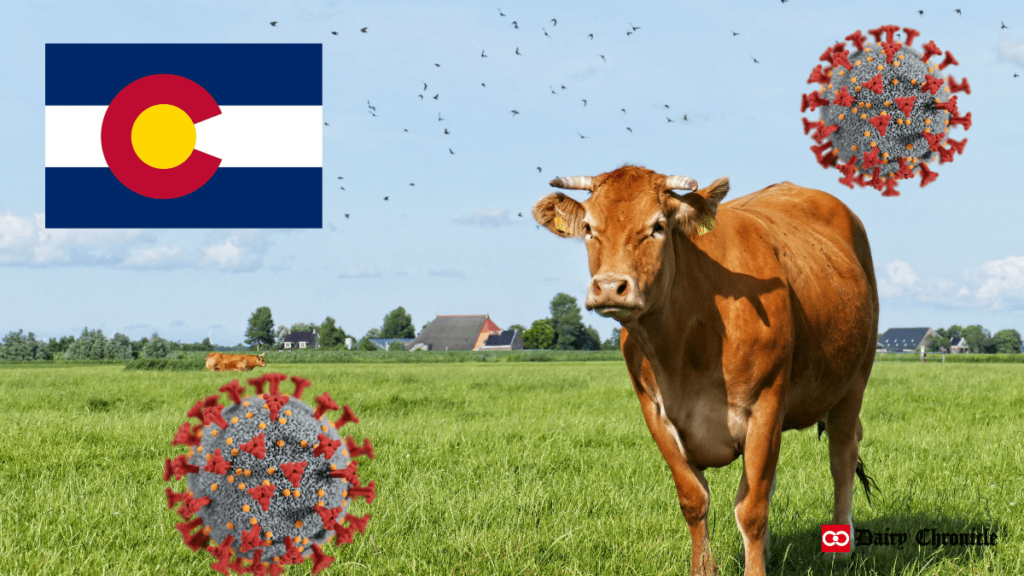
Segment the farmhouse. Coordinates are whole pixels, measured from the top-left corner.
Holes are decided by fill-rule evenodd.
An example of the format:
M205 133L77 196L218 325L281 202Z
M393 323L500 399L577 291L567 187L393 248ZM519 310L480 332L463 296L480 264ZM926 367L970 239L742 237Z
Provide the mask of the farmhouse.
M504 332L486 315L437 315L408 346L412 350L421 349L437 351L456 350L480 350L491 336L499 336ZM514 332L508 346L514 346L515 336ZM523 348L520 336L518 349ZM489 348L493 349L513 349L511 348ZM500 339L494 342L504 341Z
M966 341L963 337L953 337L950 342L950 352L954 354L965 354L970 352L969 347Z
M931 338L937 335L931 328L891 328L879 337L877 351L881 351L883 348L888 352L915 352L924 347L926 348Z
M280 350L315 349L319 347L317 330L311 331L289 331L284 338L280 346Z

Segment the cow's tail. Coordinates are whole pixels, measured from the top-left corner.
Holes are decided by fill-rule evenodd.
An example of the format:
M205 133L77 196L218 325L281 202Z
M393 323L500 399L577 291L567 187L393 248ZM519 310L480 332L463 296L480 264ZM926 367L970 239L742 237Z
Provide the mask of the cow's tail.
M871 504L871 497L872 489L879 492L881 491L874 479L866 473L865 466L862 459L858 456L858 461L856 469L856 474L864 489L869 505Z
M826 424L824 420L821 421L817 423L818 440L820 440L823 433L826 433Z

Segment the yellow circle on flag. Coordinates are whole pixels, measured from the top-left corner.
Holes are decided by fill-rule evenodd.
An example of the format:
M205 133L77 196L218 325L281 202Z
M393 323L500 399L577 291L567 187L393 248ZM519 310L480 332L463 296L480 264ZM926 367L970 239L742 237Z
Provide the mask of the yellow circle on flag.
M150 107L143 111L134 122L131 133L131 141L135 152L144 163L155 168L166 169L173 168L185 162L190 156L195 147L196 137L195 125L187 113L176 106L165 104L159 104Z

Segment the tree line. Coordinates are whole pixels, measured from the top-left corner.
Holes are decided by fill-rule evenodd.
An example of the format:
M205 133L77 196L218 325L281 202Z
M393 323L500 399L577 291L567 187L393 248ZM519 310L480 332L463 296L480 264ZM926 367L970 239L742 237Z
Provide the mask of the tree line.
M150 338L144 337L135 341L120 332L108 338L101 329L91 330L86 326L78 338L67 336L52 338L45 342L36 338L33 332L26 334L21 329L8 333L0 342L0 361L38 361L59 359L70 360L130 360L138 358L164 358L176 351L213 351L217 348L206 338L200 343L189 344L166 340L155 333Z
M928 346L928 351L949 351L953 338L963 338L967 343L970 353L1003 354L1013 354L1020 353L1023 345L1021 335L1016 329L1007 329L999 331L994 334L980 325L970 325L965 328L958 325L953 325L947 329L943 328L936 329L937 336L932 337Z

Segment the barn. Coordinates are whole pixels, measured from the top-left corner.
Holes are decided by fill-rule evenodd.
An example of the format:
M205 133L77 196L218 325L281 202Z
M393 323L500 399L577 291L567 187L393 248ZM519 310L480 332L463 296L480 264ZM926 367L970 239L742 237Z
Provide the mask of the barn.
M489 350L510 349L522 349L521 335L517 335L514 331L504 331L486 315L437 315L420 333L408 347L413 350L421 349L437 351L456 350L479 350L486 346L490 338L497 337ZM511 332L511 336L501 337L505 332ZM519 348L514 348L518 336Z
M929 341L932 337L937 335L931 328L892 328L888 330L878 338L879 347L878 352L883 348L888 352L917 352L923 347L927 348Z
M319 347L317 330L311 331L291 331L283 338L279 349L285 351L301 349L316 349Z

